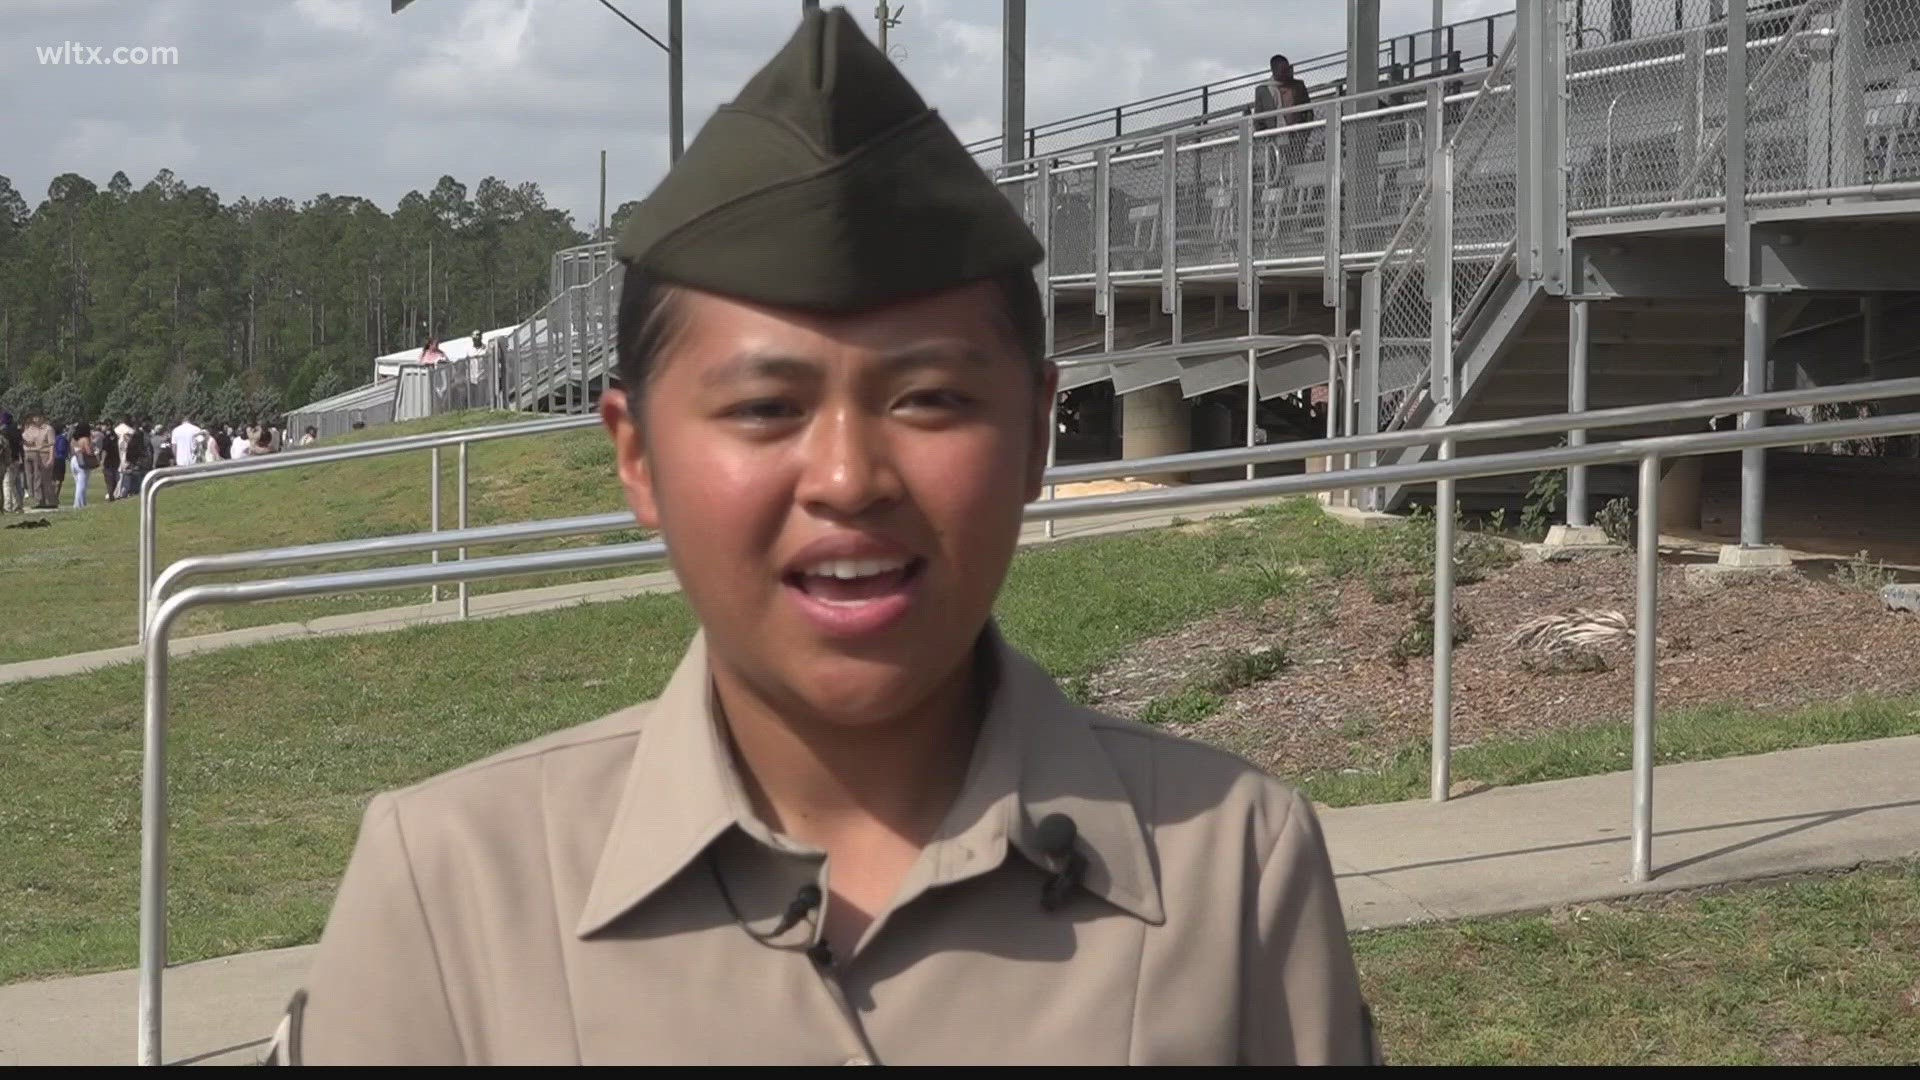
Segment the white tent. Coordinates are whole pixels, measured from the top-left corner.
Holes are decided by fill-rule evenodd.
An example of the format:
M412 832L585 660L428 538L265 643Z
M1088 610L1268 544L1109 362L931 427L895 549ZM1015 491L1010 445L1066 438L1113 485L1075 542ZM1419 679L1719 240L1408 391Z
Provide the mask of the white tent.
M481 353L487 344L514 331L520 323L482 332L482 345L476 349L471 334L439 341L438 350L447 362L469 359ZM375 359L374 378L378 380L397 377L404 366L421 365L425 346L385 354Z

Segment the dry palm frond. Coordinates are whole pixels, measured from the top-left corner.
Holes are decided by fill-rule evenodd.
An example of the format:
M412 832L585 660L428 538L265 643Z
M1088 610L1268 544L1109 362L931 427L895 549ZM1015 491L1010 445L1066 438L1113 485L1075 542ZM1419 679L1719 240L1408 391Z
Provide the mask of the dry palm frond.
M1634 631L1630 621L1622 612L1614 611L1581 609L1569 614L1539 616L1528 621L1515 630L1508 640L1508 646L1514 649L1539 652L1551 656L1597 649L1632 639Z

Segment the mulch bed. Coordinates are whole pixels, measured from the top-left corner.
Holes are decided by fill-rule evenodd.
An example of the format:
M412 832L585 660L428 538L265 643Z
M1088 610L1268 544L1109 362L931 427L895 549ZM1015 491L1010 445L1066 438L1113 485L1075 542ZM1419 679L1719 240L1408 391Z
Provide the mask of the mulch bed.
M1226 613L1140 644L1088 681L1097 708L1129 717L1203 670L1214 655L1278 645L1288 649L1292 664L1273 679L1234 692L1215 715L1178 731L1233 750L1282 775L1376 766L1385 755L1429 738L1433 671L1429 655L1396 666L1388 654L1413 620L1417 599L1377 602L1369 586L1350 580L1307 601L1278 602L1260 614ZM1920 691L1920 617L1889 613L1878 596L1795 575L1737 582L1690 583L1687 566L1666 565L1661 572L1659 702L1663 710L1731 702L1764 711L1865 694ZM1474 626L1474 637L1455 648L1453 733L1456 746L1631 718L1633 693L1631 639L1602 650L1607 670L1542 672L1505 644L1514 629L1531 618L1589 608L1634 613L1634 562L1631 555L1591 556L1569 563L1520 563L1457 590L1457 607Z

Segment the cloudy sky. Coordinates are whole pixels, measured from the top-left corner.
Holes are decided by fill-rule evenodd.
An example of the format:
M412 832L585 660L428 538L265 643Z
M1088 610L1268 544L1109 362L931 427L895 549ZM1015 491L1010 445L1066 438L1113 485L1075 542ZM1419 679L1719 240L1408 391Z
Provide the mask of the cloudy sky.
M188 183L210 185L224 198L357 193L389 209L410 189L427 190L445 173L473 187L489 173L511 183L532 179L585 230L597 214L599 151L608 152L608 208L646 193L667 165L666 55L595 0L422 0L395 16L387 0L0 0L0 172L35 206L55 175L73 170L103 185L119 169L140 186L164 166ZM1344 0L1029 0L1028 122L1036 123L1258 69L1274 50L1300 59L1344 49ZM896 59L966 141L998 132L1001 0L909 0L894 38ZM802 6L798 0L685 0L687 138L791 34ZM42 52L68 43L100 47L103 60L119 46L177 48L177 65L44 63ZM1432 0L1382 0L1383 33L1407 32L1431 24ZM619 9L664 40L666 0L611 0ZM1510 0L1446 0L1448 20L1512 6ZM851 0L850 9L872 33L873 0Z

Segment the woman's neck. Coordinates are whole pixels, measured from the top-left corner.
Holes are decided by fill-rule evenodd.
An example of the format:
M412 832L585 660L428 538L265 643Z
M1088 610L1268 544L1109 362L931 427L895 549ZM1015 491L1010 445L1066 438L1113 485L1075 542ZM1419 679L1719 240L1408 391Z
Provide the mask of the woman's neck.
M714 676L722 718L755 810L768 824L796 841L830 849L849 836L880 828L920 845L930 839L957 796L968 769L980 717L974 663L962 663L945 683L909 710L879 722L847 726L816 717L796 717L781 709L716 664Z

